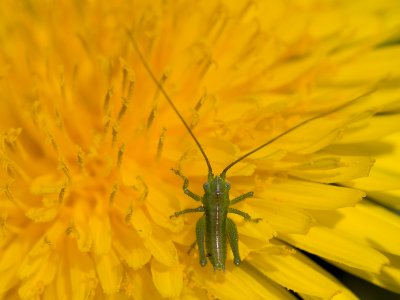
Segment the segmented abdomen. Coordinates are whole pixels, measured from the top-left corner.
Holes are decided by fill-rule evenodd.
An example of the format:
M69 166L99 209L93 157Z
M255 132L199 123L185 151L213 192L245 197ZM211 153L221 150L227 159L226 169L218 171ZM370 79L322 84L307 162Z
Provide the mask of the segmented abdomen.
M226 244L227 240L226 233L226 226L227 210L217 201L213 207L209 207L206 211L206 235L205 239L207 252L206 255L209 256L209 259L213 266L215 270L220 270L225 268L226 255Z

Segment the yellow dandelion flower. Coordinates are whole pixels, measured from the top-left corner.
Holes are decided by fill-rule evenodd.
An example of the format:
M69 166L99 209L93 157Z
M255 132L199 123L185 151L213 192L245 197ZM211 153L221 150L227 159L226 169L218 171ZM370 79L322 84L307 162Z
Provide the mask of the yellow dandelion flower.
M0 295L4 299L105 299L112 295L119 299L148 299L171 298L194 299L295 299L293 292L305 299L357 299L355 294L306 253L310 253L348 272L396 293L400 293L400 217L394 211L399 208L398 157L400 120L399 113L400 49L399 42L400 8L396 0L338 1L297 0L285 1L160 1L6 1L0 3L0 196ZM211 266L200 267L197 249L189 250L195 238L195 225L201 214L192 214L170 219L174 212L196 206L182 191L182 181L169 169L176 168L189 178L190 189L200 195L207 173L204 160L183 125L148 75L126 32L132 32L150 65L203 146L216 172L249 151L302 122L318 115L322 116L296 129L237 164L228 173L232 198L253 190L255 197L236 204L237 208L263 220L258 223L245 222L239 215L231 217L237 224L242 265L235 266L229 249L225 272L214 272ZM377 166L368 177L376 157Z

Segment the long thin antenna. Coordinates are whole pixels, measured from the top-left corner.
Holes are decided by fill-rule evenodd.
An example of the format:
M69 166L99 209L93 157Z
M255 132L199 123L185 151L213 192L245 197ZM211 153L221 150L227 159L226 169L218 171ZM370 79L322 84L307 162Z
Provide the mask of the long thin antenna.
M298 128L312 121L317 119L328 115L338 111L352 104L357 101L361 98L374 92L377 89L375 88L333 109L322 113L301 122L284 132L279 134L261 145L252 150L235 160L231 163L222 171L220 177L225 178L228 170L236 164L254 153L276 141L278 139L284 136Z
M204 150L187 123L184 119L163 87L157 79L146 60L137 43L133 37L132 32L127 29L127 33L139 57L148 73L163 95L172 108L175 112L198 147L204 158L208 168L208 172L212 174L212 168L208 158Z

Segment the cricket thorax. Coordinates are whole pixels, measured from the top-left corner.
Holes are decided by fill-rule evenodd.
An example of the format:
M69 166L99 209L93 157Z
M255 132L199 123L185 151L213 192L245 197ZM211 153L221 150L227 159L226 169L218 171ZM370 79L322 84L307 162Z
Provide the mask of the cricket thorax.
M206 183L205 182L203 186L205 193L205 198L212 199L214 199L214 201L221 199L221 200L225 200L229 199L229 195L230 185L225 179L220 176L214 176L213 174L209 174L208 179Z

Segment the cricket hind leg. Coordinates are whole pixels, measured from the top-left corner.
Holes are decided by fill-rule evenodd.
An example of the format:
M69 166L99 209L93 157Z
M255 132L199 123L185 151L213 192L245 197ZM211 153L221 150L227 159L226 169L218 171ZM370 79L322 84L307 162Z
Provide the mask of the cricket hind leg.
M234 222L229 218L227 218L226 223L226 230L228 238L231 248L234 258L234 265L239 266L241 261L239 252L238 243L238 235L237 228Z
M202 201L202 197L194 193L188 189L189 182L188 178L183 175L180 171L175 169L171 169L176 175L182 178L184 182L182 187L185 194L187 195L196 201Z
M205 229L206 231L205 224L205 216L203 216L197 221L196 226L196 238L198 247L199 255L199 261L201 266L203 267L207 264L207 260L205 252Z

